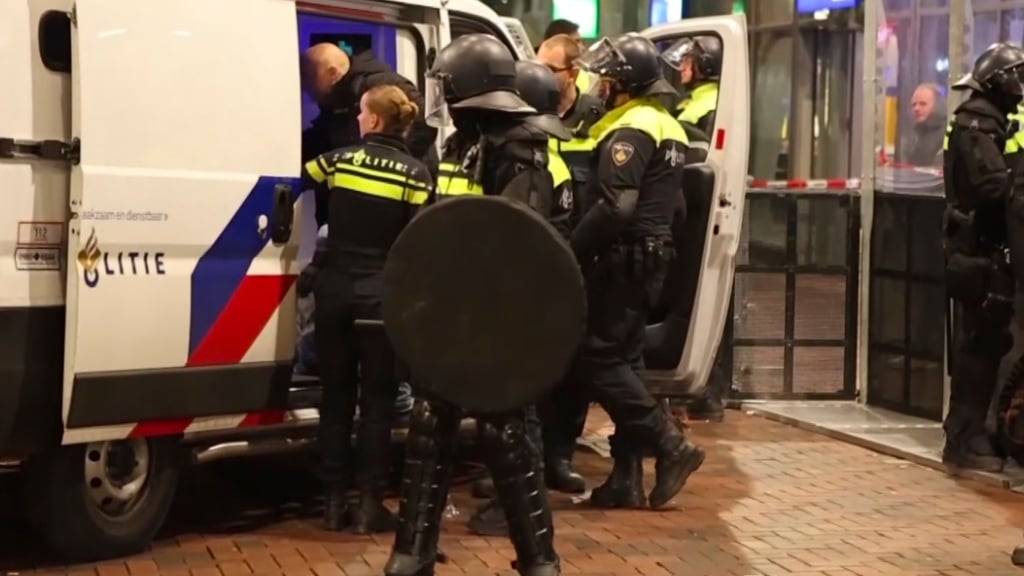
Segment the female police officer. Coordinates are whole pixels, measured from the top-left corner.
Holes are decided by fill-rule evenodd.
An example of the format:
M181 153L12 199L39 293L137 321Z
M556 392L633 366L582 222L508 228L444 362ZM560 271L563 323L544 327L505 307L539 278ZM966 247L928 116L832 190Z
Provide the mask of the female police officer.
M354 330L354 319L380 319L384 262L389 249L418 207L426 201L433 185L426 167L408 153L403 137L419 110L397 86L387 85L371 89L362 96L358 124L365 143L324 154L305 164L304 177L318 189L330 191L327 257L316 279L316 335L323 387L319 440L326 493L325 522L329 530L340 530L350 525L361 534L393 530L396 520L381 502L388 475L390 438L396 388L393 351L382 329ZM345 498L352 468L358 470L356 481L361 494L358 504L350 505ZM358 463L353 460L351 438L357 396L360 409L360 427L357 441Z

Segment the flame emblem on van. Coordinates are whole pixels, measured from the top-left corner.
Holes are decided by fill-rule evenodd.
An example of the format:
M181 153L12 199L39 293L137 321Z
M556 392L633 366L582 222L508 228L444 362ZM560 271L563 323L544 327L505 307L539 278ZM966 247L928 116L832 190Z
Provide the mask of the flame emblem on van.
M94 271L100 259L102 254L99 247L94 228L93 227L84 247L78 252L78 261L80 265L86 273Z
M94 228L92 230L83 247L78 253L77 260L82 270L84 283L90 288L94 288L98 285L101 275L114 277L137 276L166 275L165 260L165 252L154 252L138 250L107 252L100 249Z

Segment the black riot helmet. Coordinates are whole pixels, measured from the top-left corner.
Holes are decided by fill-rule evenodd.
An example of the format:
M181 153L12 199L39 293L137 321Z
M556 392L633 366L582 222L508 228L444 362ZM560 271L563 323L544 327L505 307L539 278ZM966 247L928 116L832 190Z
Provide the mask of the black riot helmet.
M558 115L558 106L560 102L561 95L557 81L554 75L548 67L537 62L531 61L518 61L516 65L516 88L521 97L532 107L536 109L539 114L529 119L531 123L539 127L550 135L565 141L572 140L572 134L566 129Z
M1024 95L1024 87L1021 83L1024 70L1024 50L1017 46L1007 43L995 43L985 50L976 61L972 72L953 85L953 89L960 90L971 89L982 93L996 100L1001 107L1009 106L1009 111L1013 111Z
M677 95L676 91L664 78L660 55L654 44L646 38L636 33L627 33L614 41L604 38L595 44L577 60L577 64L588 71L599 75L603 78L613 79L631 96Z
M722 68L722 47L721 42L717 37L705 36L697 38L691 37L681 39L675 43L662 54L662 58L674 69L681 70L685 59L691 59L696 73L695 81L720 79Z
M458 38L440 51L427 75L428 81L427 99L428 119L447 104L454 110L463 109L489 110L512 113L531 114L536 111L519 97L515 88L516 74L515 59L506 46L494 36L486 34L468 34Z

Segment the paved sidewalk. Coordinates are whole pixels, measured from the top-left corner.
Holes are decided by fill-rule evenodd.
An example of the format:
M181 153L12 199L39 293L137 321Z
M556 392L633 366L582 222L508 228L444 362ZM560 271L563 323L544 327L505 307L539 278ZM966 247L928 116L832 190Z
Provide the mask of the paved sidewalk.
M941 473L833 439L732 410L724 424L695 424L692 435L709 451L708 460L671 509L663 511L601 511L574 504L568 496L553 494L558 542L565 574L610 575L831 575L1024 575L1009 563L1009 552L1020 540L1024 517L1024 496L973 481L950 478ZM133 558L96 565L64 567L47 563L44 552L17 526L0 529L0 571L67 573L84 576L244 576L255 573L295 576L377 575L386 558L391 537L365 538L322 532L315 514L315 483L303 463L232 461L192 471L176 503L168 527L148 553ZM442 545L452 562L438 568L438 574L510 575L511 546L505 540L470 537L464 524L475 505L464 484L456 490L455 505L462 513L446 522ZM603 480L611 463L595 454L580 452L577 461L592 485ZM596 410L590 421L591 432L603 430L606 419ZM646 479L654 479L651 461Z

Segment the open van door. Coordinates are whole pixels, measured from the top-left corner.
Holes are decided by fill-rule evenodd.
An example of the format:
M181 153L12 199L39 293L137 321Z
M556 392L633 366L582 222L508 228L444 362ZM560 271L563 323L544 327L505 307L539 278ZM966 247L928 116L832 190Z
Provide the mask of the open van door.
M750 94L746 18L741 15L688 19L642 31L663 51L682 38L706 38L721 41L723 60L714 127L709 132L710 143L706 163L687 167L684 189L687 205L687 217L683 229L677 235L677 258L666 280L664 306L658 324L649 326L645 356L648 380L653 391L671 395L695 393L707 383L729 313L736 256L742 223L750 139Z
M65 444L184 432L197 416L242 418L247 412L282 406L289 386L294 345L294 286L299 237L296 200L300 167L300 91L295 4L278 0L77 0L73 16L72 135L81 141L81 162L73 168L70 200L63 419Z

